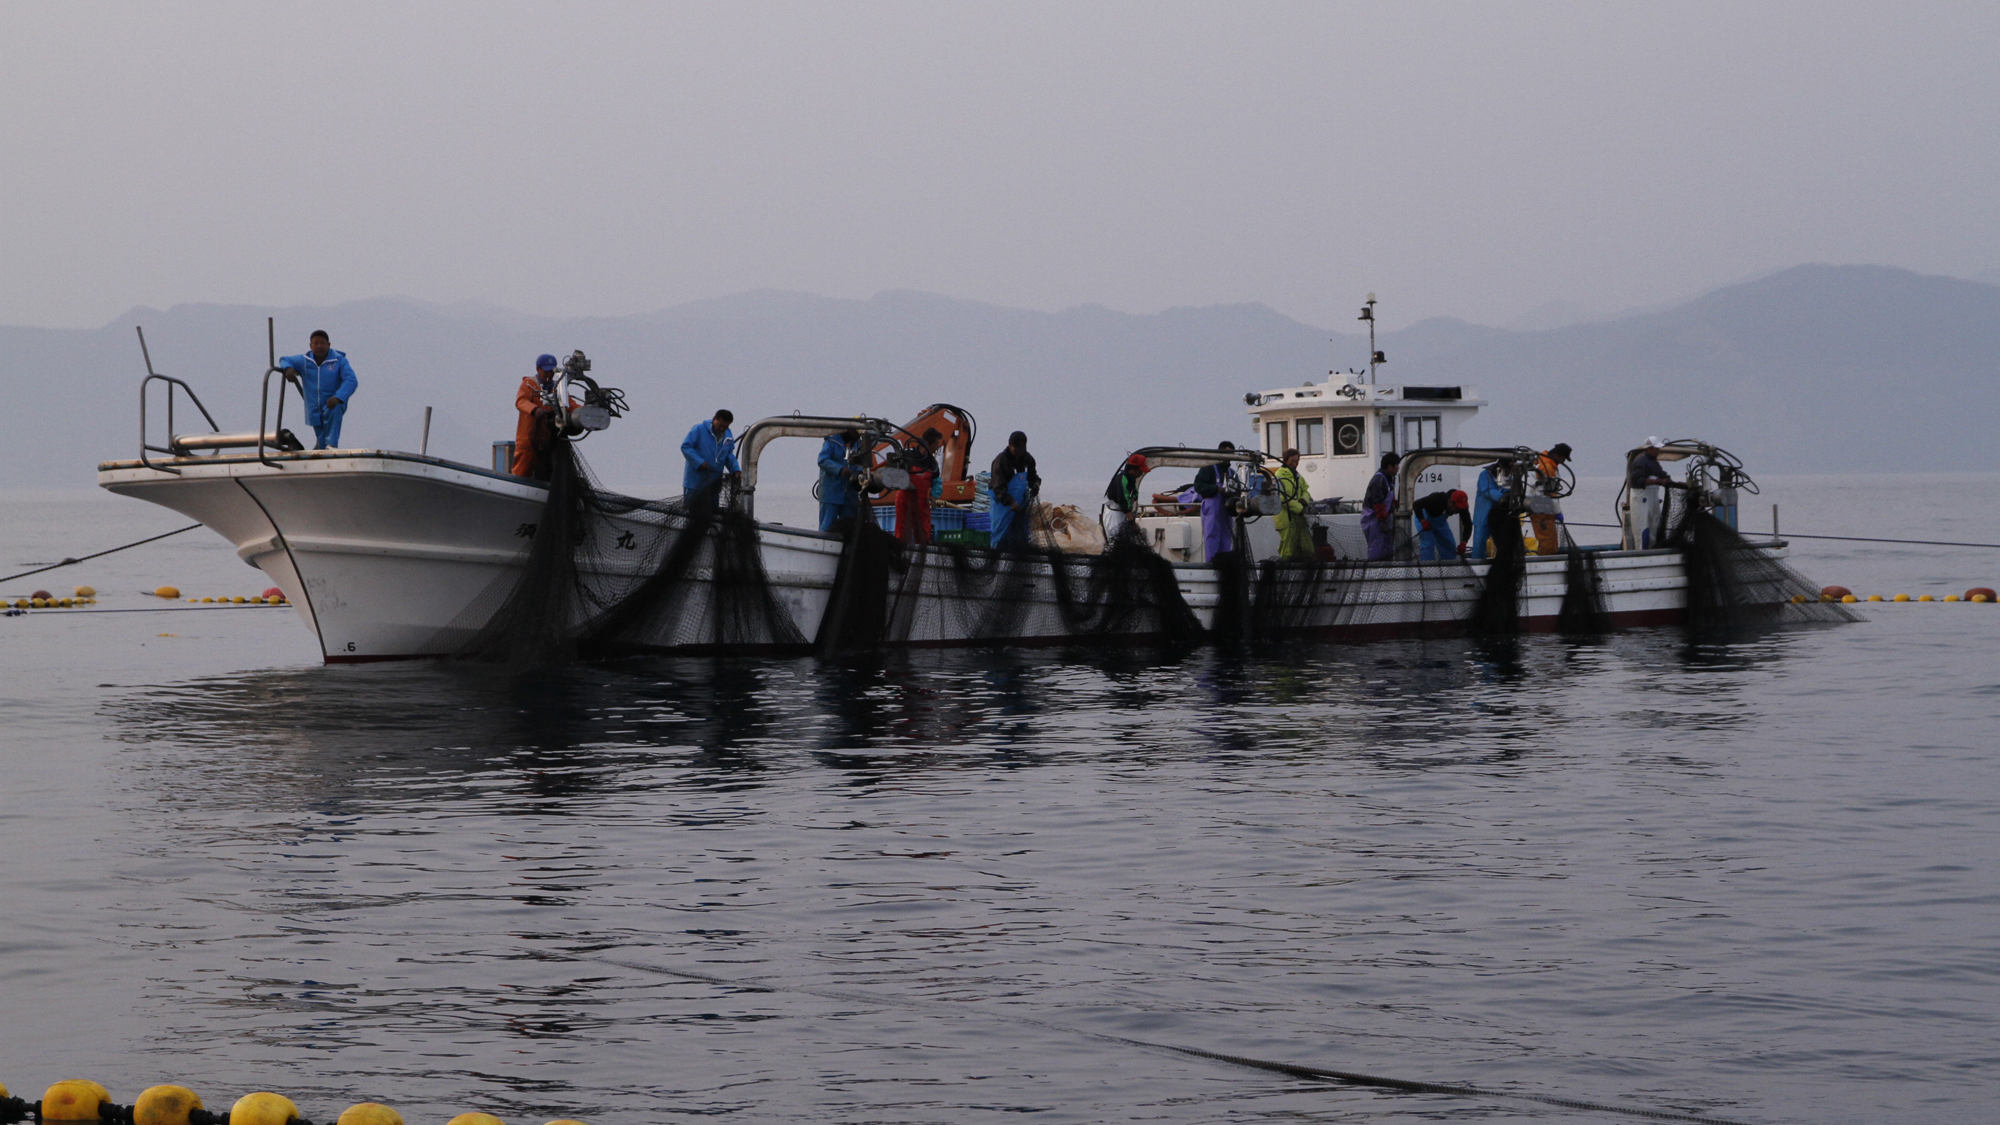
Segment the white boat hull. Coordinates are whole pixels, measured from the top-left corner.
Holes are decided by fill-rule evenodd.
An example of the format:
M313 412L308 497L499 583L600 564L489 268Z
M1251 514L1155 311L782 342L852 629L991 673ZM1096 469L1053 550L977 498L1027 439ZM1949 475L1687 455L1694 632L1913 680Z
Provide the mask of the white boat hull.
M274 456L179 458L169 462L178 475L130 461L100 465L101 487L173 509L214 529L286 592L332 663L447 656L463 648L510 593L528 556L547 493L541 484L433 458L383 451L322 451ZM1484 564L1371 563L1330 573L1320 606L1290 623L1289 633L1305 638L1361 638L1460 632L1481 584ZM1025 600L1009 606L1005 635L993 635L987 607L954 582L950 554L935 547L926 551L920 579L905 585L894 643L921 647L997 643L1056 644L1146 639L1141 635L1079 637L1067 626L1048 563L1036 559L1023 577ZM771 592L809 641L818 633L834 583L843 543L816 531L762 523L757 532ZM1678 551L1598 552L1605 607L1617 625L1669 624L1681 619L1685 580ZM1565 591L1565 559L1531 557L1517 606L1524 630L1554 630ZM663 651L712 648L705 597L692 597L683 619L646 643ZM1208 565L1176 565L1181 594L1205 628L1213 626L1221 587ZM629 582L631 571L598 577Z

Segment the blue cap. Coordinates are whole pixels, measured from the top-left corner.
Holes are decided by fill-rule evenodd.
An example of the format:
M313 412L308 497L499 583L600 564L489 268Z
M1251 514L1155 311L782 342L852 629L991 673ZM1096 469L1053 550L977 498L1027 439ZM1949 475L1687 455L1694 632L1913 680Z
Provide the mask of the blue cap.
M543 354L536 359L536 368L540 371L554 371L558 365L557 358L551 354Z

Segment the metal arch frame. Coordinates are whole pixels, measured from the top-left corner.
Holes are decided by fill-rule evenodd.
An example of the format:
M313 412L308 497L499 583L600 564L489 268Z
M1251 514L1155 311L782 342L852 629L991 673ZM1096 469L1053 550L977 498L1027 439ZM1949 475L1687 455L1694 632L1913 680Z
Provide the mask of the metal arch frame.
M146 468L180 476L180 469L151 462L148 452L159 452L171 455L178 455L174 447L173 419L175 389L184 390L215 433L220 433L219 426L189 384L179 378L157 373L150 362L150 353L143 334L143 327L134 325L148 375L141 383L140 400L140 423L141 427L140 462ZM151 383L157 380L167 384L166 414L167 446L153 446L147 440L147 391Z
M1225 461L1241 462L1259 469L1265 460L1278 460L1257 450L1245 449L1226 450L1183 447L1144 447L1131 452L1145 457L1148 463L1148 474L1158 468L1168 467L1199 468ZM1126 454L1127 460L1133 454Z
M1408 516L1414 503L1413 488L1415 477L1425 469L1435 465L1478 466L1501 460L1508 460L1518 465L1532 465L1538 453L1527 447L1500 448L1496 447L1476 448L1455 447L1417 450L1403 455L1399 465L1395 513ZM1513 488L1517 492L1525 487L1525 474L1516 473Z
M742 469L742 481L736 492L745 514L753 517L758 475L758 462L765 447L779 438L824 438L852 428L862 434L863 447L871 450L880 443L900 444L895 436L902 428L883 419L867 416L845 417L795 415L762 418L748 426L736 444L737 457Z
M1659 447L1657 458L1663 462L1692 459L1695 463L1686 480L1676 487L1693 484L1695 494L1701 502L1712 501L1713 495L1704 470L1711 468L1718 470L1714 488L1743 487L1752 494L1758 492L1755 483L1743 469L1740 459L1720 446L1691 439L1674 439ZM1622 536L1628 525L1631 503L1631 466L1636 458L1649 450L1641 445L1628 451L1619 490L1614 501L1614 514ZM1730 482L1730 476L1741 479Z

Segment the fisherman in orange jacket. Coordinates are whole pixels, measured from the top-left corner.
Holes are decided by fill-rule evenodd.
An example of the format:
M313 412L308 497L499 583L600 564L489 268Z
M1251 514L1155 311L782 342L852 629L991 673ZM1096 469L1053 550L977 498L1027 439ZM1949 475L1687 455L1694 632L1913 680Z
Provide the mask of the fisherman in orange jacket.
M547 400L553 388L557 359L551 354L543 354L536 360L536 374L523 378L517 394L516 405L519 415L511 471L513 475L542 480L549 479L551 467L547 455L557 437L554 419L555 409Z
M1537 555L1557 554L1562 519L1558 498L1564 487L1560 474L1562 466L1570 460L1572 449L1567 443L1558 443L1549 450L1539 453L1536 464L1538 479L1535 490L1526 498L1526 506L1537 544Z

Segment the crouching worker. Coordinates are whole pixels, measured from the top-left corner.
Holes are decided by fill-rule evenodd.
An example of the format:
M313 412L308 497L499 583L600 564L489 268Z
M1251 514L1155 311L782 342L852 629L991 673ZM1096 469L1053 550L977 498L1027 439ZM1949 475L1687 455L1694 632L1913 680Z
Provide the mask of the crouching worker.
M1472 522L1467 494L1459 490L1433 492L1415 501L1412 507L1413 530L1415 535L1419 561L1438 561L1455 560L1465 553L1472 533ZM1454 515L1458 522L1458 535L1454 538L1451 533L1451 520Z
M1290 562L1311 562L1317 557L1317 549L1313 540L1310 520L1305 511L1312 500L1307 484L1297 471L1301 455L1296 448L1284 450L1280 467L1273 472L1281 507L1274 518L1274 526L1279 536L1279 559Z
M300 391L305 405L307 423L313 428L316 438L315 449L338 448L342 423L347 405L358 386L358 380L344 352L330 349L330 336L323 330L315 330L309 337L310 352L282 358L278 364Z
M551 476L550 452L558 436L553 401L555 393L554 375L557 368L557 358L550 353L537 357L535 374L523 378L517 391L516 404L518 414L514 456L511 467L512 475L545 481Z
M711 419L696 424L688 433L681 446L685 461L683 485L685 498L702 497L702 502L714 507L719 501L722 482L726 479L733 484L740 483L741 471L734 448L735 441L729 428L733 420L733 412L721 408Z

